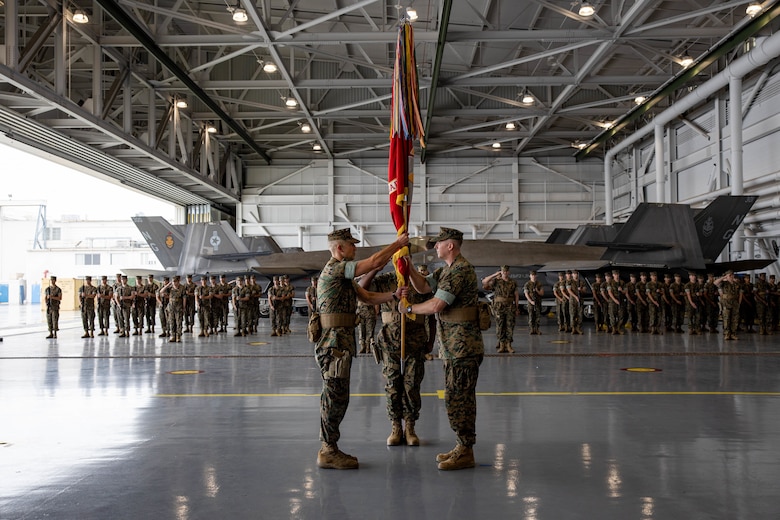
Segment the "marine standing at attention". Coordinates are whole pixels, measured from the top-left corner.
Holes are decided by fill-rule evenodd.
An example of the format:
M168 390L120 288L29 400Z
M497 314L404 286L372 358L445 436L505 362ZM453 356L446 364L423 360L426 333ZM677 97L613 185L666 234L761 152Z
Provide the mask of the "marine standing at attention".
M45 289L45 297L47 322L49 334L45 339L53 339L57 337L60 303L62 299L62 289L56 284L57 278L56 276L50 276L50 286Z
M81 306L81 314L84 331L82 338L87 338L94 337L95 319L95 301L98 294L98 290L96 286L92 285L92 281L91 276L86 276L84 285L79 290L79 298Z
M512 347L515 319L519 311L519 289L516 281L510 278L510 269L508 265L502 265L499 271L483 278L482 283L484 291L494 291L492 306L496 320L497 352L515 353Z
M484 356L484 345L478 317L478 284L475 269L461 254L463 235L459 230L442 227L439 233L433 240L437 256L447 264L425 278L413 268L409 277L415 290L422 294L433 293L433 297L422 303L401 307L401 312L407 314L438 314L438 334L445 373L445 405L450 425L457 438L457 444L450 452L437 454L438 470L457 470L476 467L472 446L476 443L476 387L480 366Z
M365 290L355 282L355 278L384 266L394 253L409 243L408 233L402 234L391 244L364 260L355 261L357 239L353 239L349 227L331 232L327 237L331 258L320 273L317 288L317 310L320 314L322 334L315 348L315 358L321 372L322 379L320 440L322 444L317 457L318 467L332 469L358 469L358 459L339 450L337 443L340 438L340 427L349 403L351 361L356 355L355 324L357 299L374 304L381 304L401 297L407 288L399 289L394 293L375 293Z
M540 326L543 290L542 284L537 279L537 275L536 271L530 271L529 276L529 280L524 286L524 295L527 302L527 306L529 330L529 335L541 335ZM567 302L566 309L568 309L567 316L571 316L570 311L570 296L564 287L567 298ZM571 282L571 277L567 277L566 282L567 287Z
M110 322L111 306L113 298L113 287L108 284L108 277L104 275L101 278L101 283L98 287L98 302L97 307L98 319L100 330L99 336L107 336L110 326Z

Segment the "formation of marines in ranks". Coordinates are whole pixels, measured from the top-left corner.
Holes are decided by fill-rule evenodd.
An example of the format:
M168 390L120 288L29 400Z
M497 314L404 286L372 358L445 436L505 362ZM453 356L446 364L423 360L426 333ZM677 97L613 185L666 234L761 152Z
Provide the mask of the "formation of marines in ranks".
M180 276L165 276L160 284L150 274L146 281L139 275L131 286L127 275L117 274L114 283L109 283L107 276L102 276L99 286L93 285L91 276L86 276L78 293L83 329L82 338L95 338L96 318L100 337L109 335L111 314L113 313L115 324L114 334L123 337L157 333L157 320L159 316L160 338L169 338L170 342L181 342L182 333L194 333L196 315L199 323L199 338L227 332L231 303L233 308L235 336L244 336L257 333L263 292L254 275L239 277L229 282L226 275L205 275L195 284L192 275L187 275L183 283ZM289 323L293 308L294 289L287 275L273 277L273 284L268 291L268 303L273 330L272 337L290 333ZM52 276L44 296L47 307L48 339L57 338L60 304L63 290L56 284L57 276Z

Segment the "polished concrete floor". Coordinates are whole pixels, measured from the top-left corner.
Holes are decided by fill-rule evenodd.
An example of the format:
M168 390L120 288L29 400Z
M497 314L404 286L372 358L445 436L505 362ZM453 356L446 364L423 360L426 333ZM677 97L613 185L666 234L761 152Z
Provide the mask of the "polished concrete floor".
M371 356L360 356L353 367L351 404L342 426L341 448L360 459L359 471L317 469L320 380L301 317L293 320L293 335L272 339L265 320L258 336L195 338L186 334L183 343L171 344L149 334L140 337L83 339L76 315L65 313L58 340L46 340L39 308L0 306L0 519L496 519L553 520L576 519L777 519L780 512L780 336L741 335L738 342L724 342L720 335L608 336L589 329L584 336L559 335L549 319L541 336L527 336L527 326L515 330L516 355L496 355L494 330L485 332L487 351L478 383L477 468L453 472L437 471L435 455L455 444L442 402L443 376L440 360L427 362L422 413L416 429L423 442L420 447L385 447L389 426L385 411L382 374Z

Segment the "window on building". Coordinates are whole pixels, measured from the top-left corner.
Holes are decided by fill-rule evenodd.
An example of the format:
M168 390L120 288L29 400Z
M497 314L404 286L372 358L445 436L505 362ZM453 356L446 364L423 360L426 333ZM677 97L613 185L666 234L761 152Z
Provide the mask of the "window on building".
M76 254L76 265L100 265L100 253L90 254L84 254L78 253L80 254Z
M61 227L45 227L45 236L46 240L61 240Z

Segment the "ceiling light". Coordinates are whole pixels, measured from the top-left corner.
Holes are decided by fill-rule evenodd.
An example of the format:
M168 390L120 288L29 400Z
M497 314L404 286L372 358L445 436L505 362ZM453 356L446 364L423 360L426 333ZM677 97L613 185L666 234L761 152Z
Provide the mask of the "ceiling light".
M242 8L234 8L233 10L232 17L233 21L240 23L247 22L248 18L247 12Z
M314 143L312 147L313 151L318 152L322 150L322 148L320 144L318 143Z
M595 9L593 5L586 1L582 1L580 5L578 12L579 15L583 17L592 17L595 13Z
M682 67L686 68L690 66L693 62L694 61L692 57L690 55L686 54L681 57L679 62Z
M500 142L496 141L497 142L493 142L491 146L495 149L500 149L502 145L501 144Z
M410 21L414 21L418 19L418 15L416 10L412 7L408 7L406 10L406 14L408 18Z
M286 98L285 99L285 106L289 108L294 108L298 106L298 103L296 99L292 97L288 97Z
M521 100L521 102L525 105L530 105L534 104L535 100L533 96L528 92L526 92L523 96Z
M576 148L580 150L581 150L587 147L587 143L586 143L582 141L578 140L572 143L572 147Z
M206 126L206 132L212 134L217 133L217 128L214 126L210 124Z
M76 23L81 24L85 24L89 22L89 19L87 15L83 10L78 9L74 11L73 16L73 21Z
M272 61L266 61L259 59L258 58L258 62L262 67L263 71L267 73L273 73L277 72L278 68L276 64Z
M640 96L642 95L635 97L634 100L635 104L639 105L645 102L647 98L644 96Z
M305 133L309 133L313 130L312 129L309 123L305 122L300 127L302 132Z
M747 6L746 10L746 14L751 17L753 17L757 15L763 10L762 6L760 2L752 2Z
M178 98L175 103L176 107L182 109L187 108L188 105L186 100L182 98Z
M507 122L505 126L506 130L515 130L516 128L516 127L515 123L510 121L511 122Z

